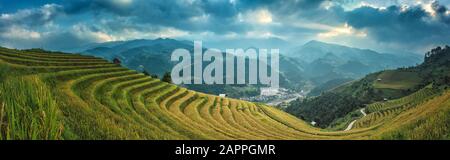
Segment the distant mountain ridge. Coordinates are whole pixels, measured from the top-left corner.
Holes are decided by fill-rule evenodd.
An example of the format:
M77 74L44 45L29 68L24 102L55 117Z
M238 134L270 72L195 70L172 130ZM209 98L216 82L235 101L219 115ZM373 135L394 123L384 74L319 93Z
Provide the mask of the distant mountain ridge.
M389 68L395 68L405 66L411 66L421 61L420 58L413 55L407 55L383 54L369 50L365 50L316 41L311 41L303 45L294 49L290 52L281 52L280 57L280 86L286 88L298 90L303 90L306 85L319 86L329 81L340 79L357 79L369 73ZM170 61L170 56L173 50L183 48L193 52L193 41L184 41L167 38L159 38L153 40L143 39L101 43L88 45L82 53L99 57L111 60L116 57L122 59L122 64L131 69L140 70L144 69L151 73L161 76L166 72L171 71L175 63ZM267 42L274 41L278 42L274 45L281 44L287 45L282 40L276 39L272 39ZM225 89L218 89L214 91L218 93L226 92ZM250 46L244 48L257 48L264 44L257 46ZM207 42L202 45L205 49L209 47ZM275 46L263 47L266 48L272 48ZM220 46L226 46L225 42Z
M409 53L381 53L368 49L363 49L355 48L337 44L323 42L315 40L312 40L300 46L292 48L291 50L287 52L286 56L301 58L305 61L309 63L313 61L326 56L331 53L336 56L343 60L349 61L350 60L358 60L364 63L368 63L372 62L377 59L370 59L373 58L379 58L387 56L399 57L404 58L408 58L405 60L411 60L418 61L419 64L423 59L423 57L417 54Z
M321 127L332 127L340 123L340 118L344 118L345 115L349 114L353 111L366 107L367 104L387 102L387 101L401 98L418 92L419 97L425 97L418 91L430 89L437 91L448 90L450 82L450 47L446 46L443 48L439 47L426 54L424 60L420 65L404 68L399 68L392 70L385 70L369 74L363 78L334 88L330 87L330 90L321 94L317 93L313 93L318 96L292 102L287 109L288 112L309 121L315 121ZM400 104L394 107L409 107L410 105L401 106Z
M188 42L165 38L157 38L159 39L151 40L142 39L126 41L110 42L97 44L93 44L90 48L85 50L81 53L91 54L104 57L109 59L115 57L113 56L122 55L122 57L124 53L133 53L128 50L142 49L146 49L153 52L160 51L168 48L171 49L175 47L185 48L190 47Z
M367 49L359 49L336 44L327 43L314 40L294 48L287 53L285 55L296 60L296 61L303 62L305 67L305 76L314 79L319 83L323 83L335 79L332 75L337 75L338 78L351 78L356 79L370 73L386 69L392 69L400 67L404 67L413 66L419 63L423 60L422 56L415 54L407 54L401 53L397 54L385 53L379 53L375 51Z

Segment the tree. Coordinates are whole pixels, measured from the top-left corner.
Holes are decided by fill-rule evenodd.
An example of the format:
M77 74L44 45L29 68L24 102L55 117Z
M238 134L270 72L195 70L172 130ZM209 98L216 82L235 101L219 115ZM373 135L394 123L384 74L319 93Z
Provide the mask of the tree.
M168 83L172 83L171 74L170 72L166 72L163 77L162 80L163 81Z
M146 70L144 68L144 71L142 73L147 76L150 76L150 73Z
M142 73L147 76L150 76L151 78L158 79L158 75L156 74L151 74L146 70L144 68L144 71Z
M154 74L153 74L149 76L152 78L157 79L160 77L158 75Z
M121 62L119 58L114 58L113 61L114 64L121 64Z

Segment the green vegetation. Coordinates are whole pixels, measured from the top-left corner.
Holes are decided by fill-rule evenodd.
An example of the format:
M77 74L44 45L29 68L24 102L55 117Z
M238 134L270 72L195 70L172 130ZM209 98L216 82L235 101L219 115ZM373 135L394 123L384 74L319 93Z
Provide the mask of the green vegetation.
M147 70L144 70L142 73L147 76L150 76L151 78L158 79L158 75L154 74L150 74Z
M375 125L379 123L382 123L388 120L405 111L415 107L418 105L431 99L439 92L436 88L434 88L430 85L410 95L397 99L384 102L379 102L371 104L366 107L368 115L360 119L355 123L354 128L362 128Z
M316 87L308 93L308 96L318 96L322 93L333 89L343 84L351 82L354 79L346 78L337 78L339 79L335 79L325 82L325 83L320 85Z
M44 139L48 140L57 139L62 139L61 134L63 130L63 126L58 118L57 106L52 95L42 82L38 78L33 76L34 77L4 79L0 85L0 139L13 140L29 140Z
M418 85L419 85L422 80L416 72L400 71L385 71L378 75L378 79L374 82L374 86L375 88L396 89L403 90L412 88Z
M420 105L415 108L408 110L403 113L392 119L389 123L393 124L391 129L377 137L383 139L429 139L427 140L436 139L450 139L450 94L446 93L438 96ZM414 116L416 118L413 120L409 119ZM438 106L446 106L444 107L436 107Z
M368 111L371 112L374 107L378 105L383 101L388 101L391 103L399 103L398 105L402 106L401 103L407 101L399 98L407 96L418 92L414 98L419 102L426 101L428 96L423 96L419 94L429 95L429 92L437 92L448 89L450 81L450 49L447 45L445 48L437 48L428 53L423 64L413 67L390 70L370 74L359 80L339 87L324 93L317 97L310 98L300 101L295 101L288 107L286 111L308 121L314 121L318 122L318 126L324 128L334 128L348 124L351 116L347 116L352 112L367 105L369 106ZM385 120L385 114L400 113L405 110L394 107L389 109L372 115L368 115L365 119L371 119L370 121ZM423 88L431 84L433 87L424 93L420 92ZM374 124L368 121L366 127ZM396 101L389 101L395 99L400 99ZM361 125L360 122L355 125Z
M361 114L360 109L358 109L353 111L341 118L339 118L335 120L326 128L327 130L338 131L345 130L352 121L357 120L362 117L363 117L362 112Z
M172 83L172 80L170 72L166 72L163 76L161 80L168 83Z
M394 138L407 139L448 139L448 116L450 94L443 85L435 85L446 80L436 80L432 87L424 85L425 89L404 100L394 100L383 103L382 107L375 107L371 114L400 105L405 107L382 121L365 126L360 126L349 131L330 131L312 127L306 122L275 108L258 103L254 103L195 92L145 75L95 57L51 52L40 50L16 50L0 48L0 125L0 139L193 139L390 139ZM363 104L356 102L352 96L347 97L330 91L326 107L333 107L333 101L351 106ZM354 118L358 115L352 115L340 121L343 123ZM353 108L349 107L347 112L355 112ZM317 104L308 99L306 103ZM329 120L339 118L330 116ZM331 121L339 125L339 121ZM354 83L368 83L368 81Z
M364 103L357 98L349 96L333 93L331 92L315 98L306 98L301 101L294 101L289 105L294 106L300 105L302 106L297 108L289 107L286 110L286 111L293 114L298 116L305 120L310 122L312 121L316 122L319 127L325 128L336 119L344 116L356 108L360 108L364 107Z
M411 140L418 139L426 140L441 139L445 139L450 140L450 110L447 109L440 112L436 113L436 115L420 119L416 122L411 124L406 125L402 127L396 131L391 132L381 135L381 139L407 139Z

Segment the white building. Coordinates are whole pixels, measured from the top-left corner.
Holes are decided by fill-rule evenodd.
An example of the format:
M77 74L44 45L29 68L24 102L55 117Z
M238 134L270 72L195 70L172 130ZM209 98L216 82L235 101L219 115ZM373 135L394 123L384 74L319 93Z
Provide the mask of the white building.
M279 91L278 88L262 88L260 89L261 91L260 95L263 96L272 96L277 95Z
M219 94L219 97L225 97L223 98L227 97L227 94Z

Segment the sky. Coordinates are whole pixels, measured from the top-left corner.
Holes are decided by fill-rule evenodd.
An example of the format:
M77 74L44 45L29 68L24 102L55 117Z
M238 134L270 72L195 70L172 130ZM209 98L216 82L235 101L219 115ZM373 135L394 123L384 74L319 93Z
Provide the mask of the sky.
M438 45L450 44L450 0L295 0L37 0L0 0L0 46L12 48L43 48L55 50L76 48L91 43L139 39L170 38L188 40L201 40L205 42L227 42L236 40L269 39L277 39L286 41L294 46L303 44L311 40L316 40L355 47L372 49L383 52L407 52L422 53Z

